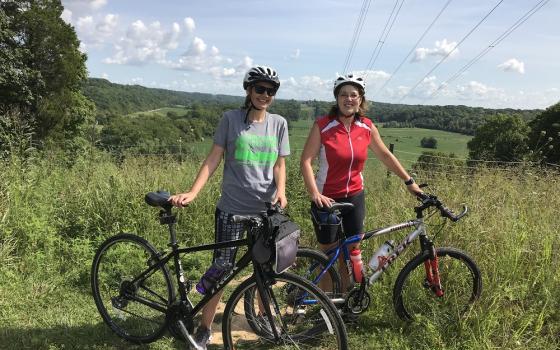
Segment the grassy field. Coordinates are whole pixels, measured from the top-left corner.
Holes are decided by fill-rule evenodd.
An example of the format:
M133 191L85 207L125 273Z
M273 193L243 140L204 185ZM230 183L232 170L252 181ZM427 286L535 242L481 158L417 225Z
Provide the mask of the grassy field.
M129 114L129 116L136 116L142 114L152 114L167 115L167 113L172 112L177 114L178 115L182 115L187 113L190 109L184 106L180 106L178 105L174 107L169 107L159 108L154 110L137 112Z
M378 125L378 129L381 135L383 140L388 147L390 143L394 144L395 154L399 155L399 151L402 156L407 155L409 159L414 155L419 155L424 151L436 151L446 153L453 153L460 158L464 158L468 155L467 142L473 137L465 135L443 131L418 128L384 128ZM302 149L311 126L311 121L307 120L301 120L299 121L290 123L290 138L292 149ZM433 137L437 139L437 149L428 149L420 147L420 140L425 137Z
M157 210L144 204L143 197L146 192L163 188L175 193L189 187L197 171L200 159L186 160L181 163L148 157L133 157L117 163L103 153L94 153L68 169L55 157L38 157L25 161L13 159L0 165L0 332L0 349L182 349L185 345L168 337L146 346L134 346L118 339L103 323L93 303L89 283L91 261L96 248L105 238L120 232L136 232L162 249L166 248L166 234L156 221ZM483 293L481 299L462 321L443 323L427 319L406 324L396 317L391 304L392 286L399 270L413 252L406 252L381 281L370 288L372 299L369 310L360 317L357 324L349 326L350 349L560 349L560 246L558 242L560 197L553 189L560 185L560 176L556 173L545 173L530 169L519 168L502 170L489 169L441 175L418 174L432 185L429 189L455 209L466 202L472 211L461 222L447 226L436 238L437 245L451 245L467 251L477 262L483 274ZM398 179L386 176L384 171L371 161L365 172L367 187L367 212L366 227L377 227L411 218L415 202ZM213 215L216 201L220 193L218 172L191 207L179 212L180 240L187 245L211 242L213 238ZM303 228L302 244L311 245L314 239L308 213L308 203L295 158L288 159L289 212ZM210 255L198 255L184 260L189 276L196 280L209 263ZM381 240L364 243L364 253L366 260ZM430 219L430 230L437 228L438 218Z
M431 151L442 152L446 154L453 153L458 159L464 159L468 156L467 142L473 137L465 135L443 131L418 128L387 128L379 127L378 129L385 144L389 147L389 144L394 144L394 153L405 167L409 168L415 163L422 152ZM290 123L290 145L294 156L298 156L303 148L311 126L311 121L307 120L301 120L299 121ZM186 150L191 153L206 154L210 148L212 141L210 137L205 140L200 142L195 142L185 146ZM425 137L433 137L437 139L438 143L437 149L428 149L420 147L420 140ZM373 154L370 158L374 159Z

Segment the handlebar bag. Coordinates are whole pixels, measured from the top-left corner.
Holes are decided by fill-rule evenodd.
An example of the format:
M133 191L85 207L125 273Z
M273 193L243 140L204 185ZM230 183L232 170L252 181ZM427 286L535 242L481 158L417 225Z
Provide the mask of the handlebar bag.
M281 273L287 270L295 261L299 243L299 237L301 233L301 228L286 215L279 213L275 213L266 217L262 233L255 243L252 249L252 254L255 261L261 264L270 263L275 273Z

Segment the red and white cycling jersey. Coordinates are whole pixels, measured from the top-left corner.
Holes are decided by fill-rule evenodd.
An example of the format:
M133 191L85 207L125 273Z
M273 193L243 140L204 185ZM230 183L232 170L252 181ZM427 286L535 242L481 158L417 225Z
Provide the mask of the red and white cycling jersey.
M316 181L319 191L324 195L333 198L342 198L355 195L364 189L362 171L368 155L368 147L370 143L373 125L370 119L364 117L356 118L352 123L349 132L345 127L336 117L324 116L316 121L320 131L321 139L321 146L319 154L319 169L316 177Z

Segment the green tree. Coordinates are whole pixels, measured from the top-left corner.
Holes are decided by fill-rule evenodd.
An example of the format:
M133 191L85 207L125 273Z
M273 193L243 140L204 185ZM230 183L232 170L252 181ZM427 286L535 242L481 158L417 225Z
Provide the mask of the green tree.
M529 126L518 116L499 114L486 119L488 120L476 130L475 135L467 144L469 151L469 158L473 160L488 160L511 161L517 161L523 159L527 151L527 142L529 130Z
M423 137L420 142L422 148L429 148L436 149L437 147L437 139L434 137Z
M528 143L530 152L533 152L534 156L551 163L560 163L560 103L558 103L548 108L529 123L531 130Z
M20 0L18 1L0 1L0 116L13 109L25 111L21 116L30 115L34 121L34 137L39 140L53 142L60 146L72 149L79 143L86 130L86 125L92 122L95 106L80 93L81 84L88 77L85 65L86 56L79 51L79 41L73 28L61 19L63 9L60 0Z

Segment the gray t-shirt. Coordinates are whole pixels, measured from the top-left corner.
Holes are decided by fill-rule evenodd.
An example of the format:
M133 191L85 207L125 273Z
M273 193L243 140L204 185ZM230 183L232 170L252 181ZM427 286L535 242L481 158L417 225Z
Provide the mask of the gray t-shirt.
M216 207L225 212L235 214L256 214L266 210L265 203L272 200L276 192L276 184L274 180L273 168L278 156L288 156L290 152L287 123L285 119L279 115L267 113L264 122L245 123L245 110L239 109L225 112L216 130L213 143L225 149L225 156L221 198Z

